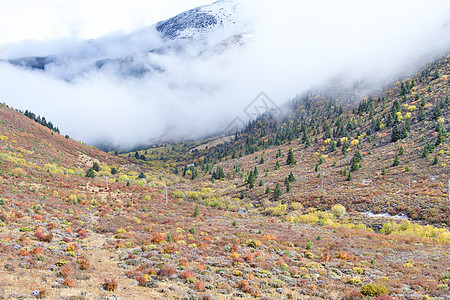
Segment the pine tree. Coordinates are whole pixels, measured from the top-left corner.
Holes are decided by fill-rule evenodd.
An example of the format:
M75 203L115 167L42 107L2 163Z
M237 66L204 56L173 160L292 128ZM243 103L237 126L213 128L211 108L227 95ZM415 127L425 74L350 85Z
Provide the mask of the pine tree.
M278 159L276 162L275 169L278 170L280 169L280 165Z
M289 180L288 179L287 177L285 180L286 193L288 193L290 190L291 189Z
M425 158L427 158L428 157L430 152L429 153L429 149L428 144L426 144L422 153L422 157Z
M111 174L114 175L118 173L116 168L114 166L111 170Z
M397 153L396 152L393 164L393 166L398 166L400 163L399 157Z
M292 172L290 172L290 174L288 176L289 181L292 182L296 181L296 179Z
M399 154L400 156L404 154L404 149L402 145L399 150Z
M276 158L278 158L282 156L281 149L278 149L276 156Z
M98 163L96 162L94 162L92 166L92 170L97 171L95 172L99 172L100 171L100 167Z
M94 178L96 175L95 171L91 168L87 170L85 177L92 178Z
M247 179L248 188L250 189L254 188L255 176L253 171L250 171L250 172Z
M256 179L259 175L259 173L257 168L256 165L253 171L254 176Z
M436 165L439 163L439 159L438 156L435 156L435 158L433 164Z
M274 200L278 200L282 195L283 193L281 189L281 186L278 182L277 184L273 194L273 198Z
M292 166L296 164L296 162L294 156L293 150L294 149L290 148L286 162L286 164Z

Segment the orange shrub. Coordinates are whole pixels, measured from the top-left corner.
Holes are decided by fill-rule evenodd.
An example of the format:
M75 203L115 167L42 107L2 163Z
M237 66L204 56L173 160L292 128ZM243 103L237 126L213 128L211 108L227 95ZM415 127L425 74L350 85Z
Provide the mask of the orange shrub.
M105 279L103 284L102 286L104 290L109 291L115 291L117 289L118 285L115 279Z
M201 281L197 281L194 285L195 289L201 292L202 291L205 289L205 286L203 282Z

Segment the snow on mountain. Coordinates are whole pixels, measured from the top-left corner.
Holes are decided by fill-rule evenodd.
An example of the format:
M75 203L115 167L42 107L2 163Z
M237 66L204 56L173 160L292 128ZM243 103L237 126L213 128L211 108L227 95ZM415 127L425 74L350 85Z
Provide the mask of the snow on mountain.
M159 64L160 58L169 54L184 55L188 60L204 55L219 55L226 51L234 46L241 46L250 40L250 26L241 13L239 2L235 0L222 0L209 5L196 8L182 13L174 17L151 26L131 33L104 37L98 39L80 42L71 48L59 53L48 53L48 55L7 59L9 63L19 67L43 71L55 77L70 81L85 73L98 70L107 71L123 77L140 77L153 72L164 73L164 67Z

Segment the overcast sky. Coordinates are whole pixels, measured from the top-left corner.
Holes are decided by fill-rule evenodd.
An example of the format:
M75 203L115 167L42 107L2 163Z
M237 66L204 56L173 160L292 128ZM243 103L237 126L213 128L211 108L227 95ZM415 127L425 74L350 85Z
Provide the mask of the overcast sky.
M28 109L45 117L61 129L62 133L91 144L104 140L119 145L134 145L167 135L182 137L199 136L221 132L235 117L241 117L246 124L244 109L263 91L278 105L313 88L320 87L339 75L348 86L362 79L377 89L415 72L429 60L450 52L450 0L444 0L225 0L213 6L238 23L243 20L248 26L237 32L219 26L203 38L186 39L183 50L160 54L146 52L166 42L154 28L136 32L129 38L122 34L150 25L184 11L213 1L157 0L130 0L124 1L96 0L0 0L0 43L5 48L0 53L0 59L41 55L57 55L69 57L65 64L51 64L45 71L24 69L0 62L0 101L19 109ZM136 63L154 63L164 72L154 72L140 78L123 77L110 69L96 69L95 61L105 58L124 58L138 52ZM230 47L223 52L213 50L234 33L250 33L251 37L243 47ZM96 42L81 42L79 40L100 37ZM238 4L243 8L236 13L231 8ZM39 42L19 42L24 39L42 40ZM88 66L87 72L79 69Z
M0 48L6 44L28 39L34 39L44 40L61 38L92 39L115 31L129 32L137 28L150 25L175 15L186 10L215 1L208 0L118 0L0 0Z

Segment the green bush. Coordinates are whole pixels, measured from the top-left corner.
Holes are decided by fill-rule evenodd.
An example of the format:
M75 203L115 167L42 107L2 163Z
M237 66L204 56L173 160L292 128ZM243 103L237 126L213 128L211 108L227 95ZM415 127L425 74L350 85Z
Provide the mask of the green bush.
M388 293L387 287L384 284L380 283L375 283L373 284L367 284L362 286L361 289L361 293L364 295L374 297Z

